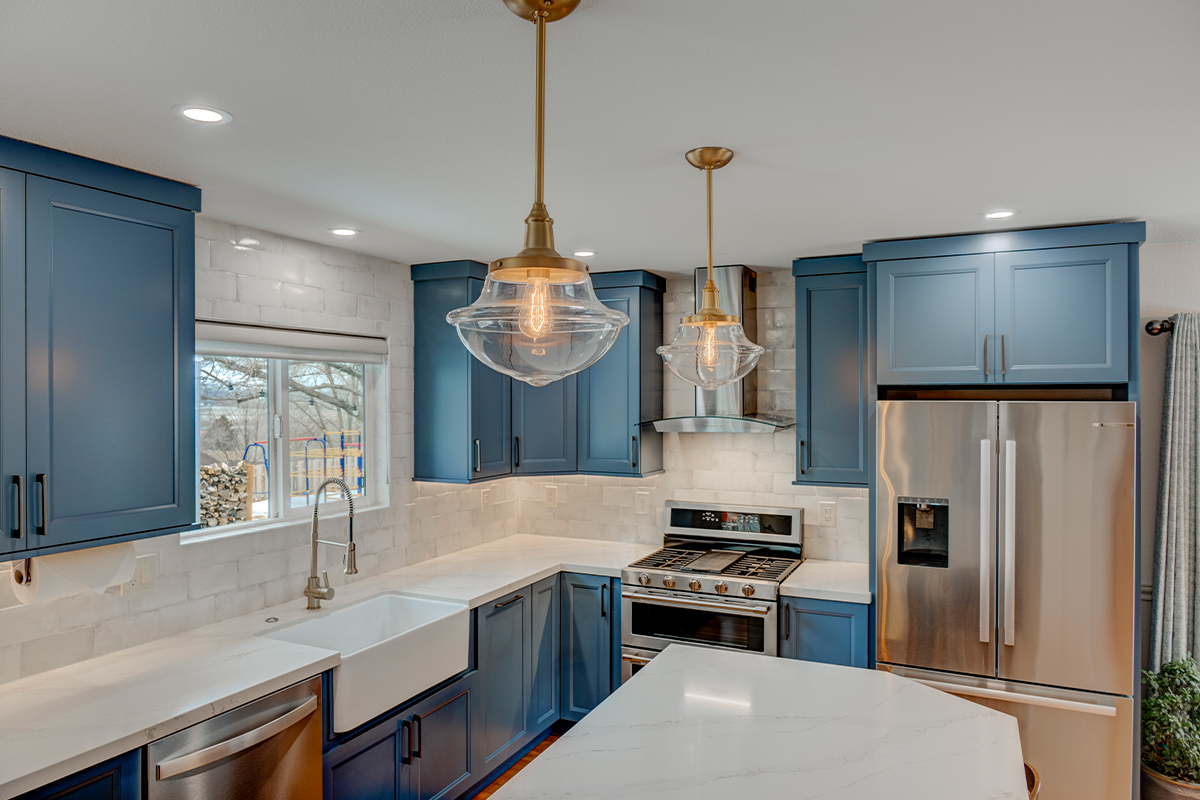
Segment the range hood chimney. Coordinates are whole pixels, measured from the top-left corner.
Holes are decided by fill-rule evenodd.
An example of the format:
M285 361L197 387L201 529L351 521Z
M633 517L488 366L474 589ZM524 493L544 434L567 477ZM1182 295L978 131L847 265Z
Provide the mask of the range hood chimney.
M694 415L674 417L653 421L655 429L660 432L769 433L795 426L794 417L758 413L758 367L742 379L714 390L695 389ZM757 276L754 271L743 265L713 267L713 279L719 289L722 307L728 314L742 317L743 328L751 341L758 342L756 288ZM697 311L702 303L702 292L707 276L707 268L698 268L695 274L695 292Z

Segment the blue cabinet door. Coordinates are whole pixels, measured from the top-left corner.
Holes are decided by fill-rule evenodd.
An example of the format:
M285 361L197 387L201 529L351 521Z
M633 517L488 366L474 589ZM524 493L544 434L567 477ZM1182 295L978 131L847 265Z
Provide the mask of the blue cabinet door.
M1001 380L1006 383L1124 383L1129 379L1128 360L1128 249L1125 244L998 253L995 258L996 272L996 333L999 340L998 365Z
M994 339L994 255L982 254L879 262L877 270L877 381L881 385L926 384L984 384L996 381L996 343Z
M868 605L810 599L783 597L779 652L782 657L862 668L867 667L867 648L868 644L867 625Z
M28 546L29 538L25 482L25 241L24 236L25 174L0 169L0 521L0 555L23 550Z
M327 751L323 758L323 797L327 800L405 800L408 788L402 783L401 762L410 760L407 748L411 746L409 725L402 727L398 718L393 717L379 723L356 737Z
M561 710L563 720L577 721L593 709L610 694L614 686L613 608L615 604L610 578L564 572L561 576L563 596L561 628L562 659Z
M402 781L406 784L406 796L411 800L444 800L457 797L472 784L475 777L472 728L476 694L474 688L478 673L471 673L413 707L406 720L401 723L402 734L410 750L402 755L411 763L401 766Z
M542 387L533 387L521 381L512 381L512 446L513 472L517 474L555 474L574 473L577 466L576 450L577 432L577 375L570 376Z
M869 472L867 419L870 372L868 363L867 272L803 277L796 279L797 483L834 483L867 485Z
M26 183L27 493L33 515L31 547L62 545L138 533L178 529L195 522L196 478L194 372L194 221L192 212L30 175Z
M535 736L559 720L560 668L560 605L559 576L555 575L533 584L532 591L532 684L530 702L530 719L528 727Z
M529 734L531 678L531 661L532 587L526 587L480 607L477 612L477 655L480 680L480 711L478 735L480 739L480 775L485 774L501 764L524 744Z
M17 800L142 800L142 750L136 750L87 769L46 786L20 796Z
M640 295L638 288L597 289L597 295L604 304L628 315L632 323L622 328L612 348L592 366L578 374L579 411L578 420L578 462L580 471L622 475L638 475L639 414L639 366L640 330L637 324Z

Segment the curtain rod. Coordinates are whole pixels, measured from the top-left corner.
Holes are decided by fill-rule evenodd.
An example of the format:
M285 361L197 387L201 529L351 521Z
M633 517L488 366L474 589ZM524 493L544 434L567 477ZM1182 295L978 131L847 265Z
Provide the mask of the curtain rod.
M1146 323L1145 328L1146 332L1150 335L1155 336L1165 333L1169 333L1173 331L1174 323L1170 318L1163 320L1151 320Z

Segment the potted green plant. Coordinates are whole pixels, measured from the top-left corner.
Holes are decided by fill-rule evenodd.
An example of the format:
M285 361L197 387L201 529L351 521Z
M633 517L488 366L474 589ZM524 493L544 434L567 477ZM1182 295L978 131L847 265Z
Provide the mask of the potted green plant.
M1164 663L1158 672L1143 671L1144 696L1142 703L1142 796L1144 800L1177 800L1184 798L1200 800L1200 674L1194 661L1190 659Z

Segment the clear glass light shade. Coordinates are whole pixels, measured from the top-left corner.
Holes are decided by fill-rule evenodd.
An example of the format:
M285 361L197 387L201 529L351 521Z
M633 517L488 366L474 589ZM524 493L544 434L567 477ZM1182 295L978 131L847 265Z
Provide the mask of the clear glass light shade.
M501 281L489 274L479 298L470 306L454 310L447 315L447 321L455 327L467 350L489 367L534 386L543 386L585 369L604 355L615 342L621 328L629 323L627 315L602 304L596 296L589 278L570 282L557 282L533 276L525 282Z
M667 367L680 378L703 389L712 390L745 377L755 366L765 349L747 339L741 324L700 323L696 324L681 324L672 342L656 349Z

